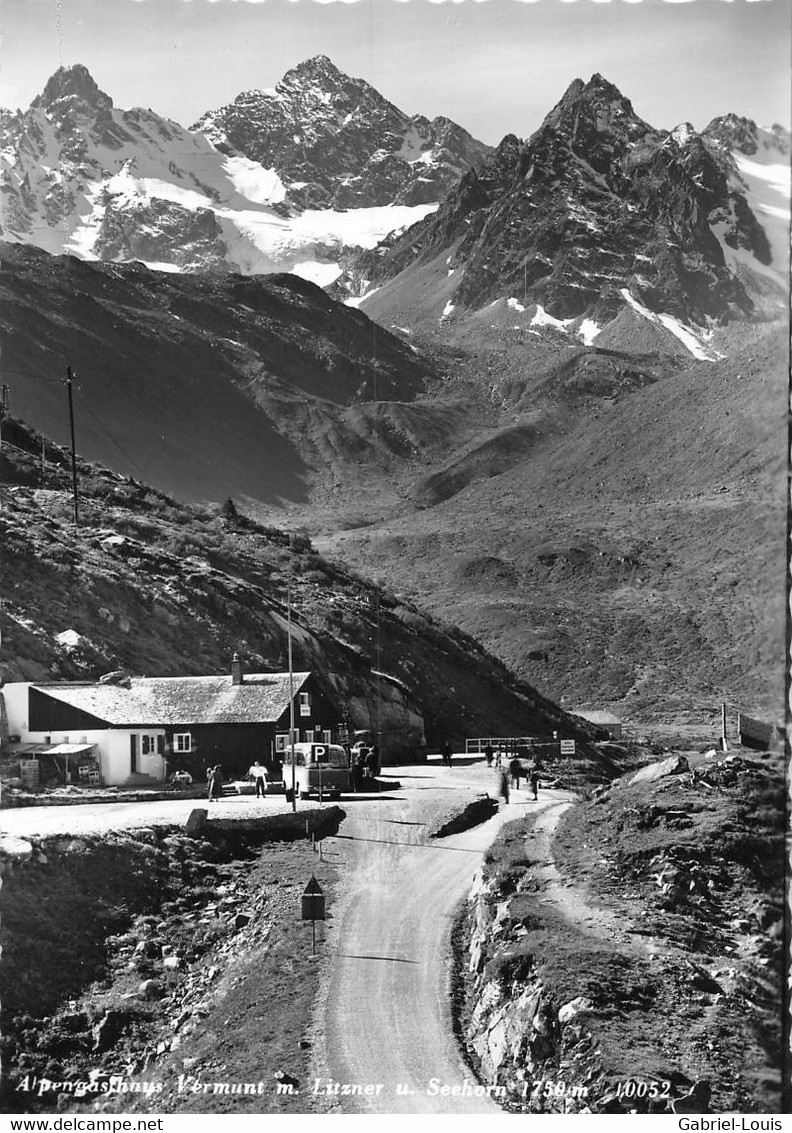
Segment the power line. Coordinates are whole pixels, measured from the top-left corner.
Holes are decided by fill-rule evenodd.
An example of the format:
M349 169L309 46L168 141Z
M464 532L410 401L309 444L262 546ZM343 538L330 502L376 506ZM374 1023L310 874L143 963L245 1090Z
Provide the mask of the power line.
M147 475L140 467L134 459L110 432L101 420L86 401L81 398L80 403L81 409L85 410L94 422L97 428L103 435L118 451L136 472L141 480L146 481ZM80 387L74 387L79 391Z
M58 378L46 376L42 374L37 374L26 371L17 370L4 365L1 366L3 373L11 376L40 381L51 384L58 385L62 384L62 380Z

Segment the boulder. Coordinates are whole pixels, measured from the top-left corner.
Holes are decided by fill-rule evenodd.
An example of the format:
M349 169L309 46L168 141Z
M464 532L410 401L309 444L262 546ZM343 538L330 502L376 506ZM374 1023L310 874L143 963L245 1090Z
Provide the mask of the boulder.
M489 1060L493 1069L497 1070L506 1057L508 1047L507 1042L507 1023L505 1011L500 1011L496 1017L496 1021L488 1033L488 1048Z
M114 1048L124 1031L129 1018L128 1013L117 1009L109 1009L98 1023L94 1027L92 1031L93 1039L93 1050L98 1053Z
M146 979L141 982L138 987L138 993L146 998L159 998L163 993L163 986L159 980L151 979Z
M7 859L11 861L21 862L29 860L32 856L33 850L31 843L21 838L10 835L4 834L0 836L0 859Z
M710 1112L709 1105L711 1094L711 1085L705 1080L697 1080L688 1093L671 1102L671 1110L676 1114L704 1114Z
M682 755L677 755L642 768L630 779L630 786L642 782L653 782L671 775L689 773L690 769L687 759Z
M568 1002L561 1007L558 1013L558 1019L560 1023L566 1023L580 1013L592 1009L593 1005L589 999L579 996Z
M195 808L191 812L187 820L185 827L186 832L189 837L203 839L206 828L208 816L208 810L205 808Z

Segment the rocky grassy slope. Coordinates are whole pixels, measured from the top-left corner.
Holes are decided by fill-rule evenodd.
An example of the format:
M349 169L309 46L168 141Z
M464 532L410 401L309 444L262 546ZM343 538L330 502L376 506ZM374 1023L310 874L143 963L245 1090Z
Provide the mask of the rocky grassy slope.
M780 1111L784 888L784 785L780 758L703 760L693 771L640 779L633 772L595 799L565 811L552 837L528 820L507 826L489 853L460 938L460 1029L471 1061L485 1081L505 1085L507 1107L520 1112L771 1113Z
M120 667L135 675L183 675L227 672L232 653L239 652L248 671L283 671L287 664L286 592L291 579L294 614L294 668L316 669L352 726L381 729L383 751L415 757L421 753L421 714L430 745L448 735L458 743L467 735L546 733L556 729L585 738L586 732L487 654L472 638L423 614L418 606L364 580L359 574L324 561L305 537L263 527L237 514L232 504L208 510L182 505L145 486L80 462L80 525L73 525L67 454L50 444L45 488L38 488L40 439L20 423L4 422L0 527L3 581L1 677L6 680L93 677Z
M413 507L379 522L317 539L317 545L425 601L431 609L473 633L531 682L569 706L609 706L627 720L702 720L725 700L747 712L780 716L783 702L785 386L788 343L783 326L739 324L718 333L712 341L723 357L713 363L648 356L626 376L627 355L571 346L559 335L555 344L534 343L526 332L510 331L501 323L484 329L473 359L474 324L456 333L461 369L477 367L489 377L482 399L500 407L500 424L482 428L477 442L416 473L411 486Z
M267 833L267 822L256 832L210 830L204 838L165 826L102 837L33 839L26 860L2 860L3 890L2 1054L4 1112L99 1109L152 1112L289 1112L294 1103L278 1094L278 1071L303 1081L308 1074L310 1012L320 973L311 958L311 928L299 919L300 896L308 878L315 873L331 901L337 872L305 842L305 815L296 815L290 829ZM343 813L332 807L312 814L317 831L334 832ZM214 1081L254 1084L250 1091L213 1091ZM196 1081L210 1082L209 1093L191 1090Z

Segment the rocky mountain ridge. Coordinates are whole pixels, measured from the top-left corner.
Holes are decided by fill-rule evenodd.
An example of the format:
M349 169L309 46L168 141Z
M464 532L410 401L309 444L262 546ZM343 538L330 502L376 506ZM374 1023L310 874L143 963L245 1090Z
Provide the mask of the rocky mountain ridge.
M276 170L287 186L290 200L307 207L353 208L397 204L412 205L438 202L469 168L484 159L490 148L472 138L466 131L446 117L407 116L362 79L346 76L323 54L304 61L287 72L274 89L243 92L232 103L204 114L191 128L204 133L222 152L239 153Z
M680 337L698 327L700 344L714 320L781 314L785 303L788 245L783 238L788 219L788 133L777 126L769 132L733 115L714 120L700 135L687 123L669 132L654 129L637 116L629 100L598 73L587 83L575 80L527 143L508 135L480 168L469 171L432 216L352 262L353 288L370 293L362 306L380 318L408 318L409 297L419 293L426 320L450 320L508 298L531 321L553 320L561 331L569 327L589 342L627 306L672 320L668 327Z
M325 285L339 273L336 262L342 249L371 247L394 230L400 230L433 211L444 192L487 149L448 120L409 119L364 82L346 78L326 60L312 60L287 75L274 102L263 94L241 96L226 113L219 111L204 123L208 134L188 130L148 109L118 110L82 65L59 68L27 111L3 112L0 163L0 217L4 239L33 244L47 251L115 262L138 260L163 271L237 271L247 274L292 271ZM330 195L326 186L338 182L342 188ZM347 121L341 121L339 108L348 107ZM286 108L279 121L272 108ZM314 139L306 157L306 139Z

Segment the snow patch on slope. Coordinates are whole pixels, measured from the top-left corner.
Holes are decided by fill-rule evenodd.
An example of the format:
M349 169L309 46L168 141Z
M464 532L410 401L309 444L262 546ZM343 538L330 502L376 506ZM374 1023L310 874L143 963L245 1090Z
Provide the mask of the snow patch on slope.
M537 304L535 313L531 320L531 326L545 326L554 328L565 332L567 327L575 320L572 319L559 320L548 314L540 304Z
M359 308L363 301L373 295L381 289L378 286L366 291L363 295L356 297L352 297L345 300L344 305L355 308Z
M663 326L680 341L694 358L703 361L716 361L715 357L705 349L700 340L693 331L671 315L653 312L634 298L627 288L620 288L621 293L630 306L649 321Z
M739 183L733 187L744 191L748 204L765 230L769 242L772 257L770 269L774 274L781 276L786 287L789 266L790 214L790 167L788 162L779 161L781 154L768 132L759 130L759 148L751 157L734 150L733 157L739 174ZM751 257L753 267L756 261ZM760 270L762 265L754 270Z
M601 328L592 319L584 318L577 330L578 335L587 347L592 345L597 336L600 332Z

